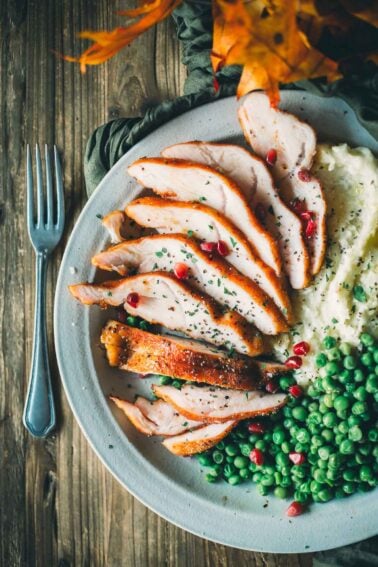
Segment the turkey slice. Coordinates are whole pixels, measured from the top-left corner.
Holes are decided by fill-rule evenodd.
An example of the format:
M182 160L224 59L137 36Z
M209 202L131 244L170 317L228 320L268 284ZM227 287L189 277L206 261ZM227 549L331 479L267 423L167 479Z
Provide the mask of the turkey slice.
M252 390L258 388L276 374L286 373L288 369L282 364L255 360L253 358L229 353L202 343L179 337L166 335L158 335L133 327L128 326L116 321L109 321L102 331L101 342L105 347L110 366L118 367L124 370L145 374L158 374L182 380L212 384L222 387L246 390Z
M313 129L307 124L291 114L270 106L269 98L265 94L255 91L244 98L239 108L239 119L246 138L255 153L265 159L270 149L276 150L277 158L271 169L274 177L279 186L281 195L286 204L290 204L296 199L304 202L305 209L313 213L316 230L315 235L311 237L308 247L311 252L311 271L314 275L319 271L325 256L326 230L325 222L326 210L326 205L322 189L319 181L309 174L316 151L316 137ZM301 180L303 172L307 175L308 181Z
M188 456L203 452L211 448L224 438L236 425L237 421L230 420L226 422L207 425L198 429L179 435L165 439L162 444L172 453L179 456Z
M131 202L126 208L127 215L140 225L144 227L156 228L159 233L180 233L187 234L189 230L192 236L207 242L212 242L214 246L219 241L225 242L228 249L227 262L234 266L238 271L252 280L264 290L273 300L283 313L286 319L290 319L291 313L290 301L281 281L272 270L258 257L254 253L246 237L222 214L206 205L176 201L166 201L157 197L146 197Z
M309 256L304 240L302 224L298 217L285 205L274 185L272 176L262 159L253 155L244 148L231 144L200 142L188 142L174 145L164 149L162 153L164 157L183 159L204 164L214 168L226 175L238 185L261 222L269 231L278 243L285 272L289 278L291 286L295 289L300 289L308 286L310 273Z
M164 386L153 384L152 389L155 395L171 404L181 414L193 420L200 420L211 423L223 422L232 419L238 420L271 413L276 411L286 403L287 394L270 394L260 391L243 391L231 389L227 390L210 386L199 386L188 384L183 386L180 390L172 386Z
M163 400L150 401L142 397L138 397L134 404L114 396L110 396L110 398L140 432L150 436L154 435L171 436L180 434L192 429L198 428L205 425L199 421L189 420L184 416L180 415L173 407Z
M149 187L160 196L181 201L194 201L204 203L222 213L244 233L257 255L279 275L281 269L281 260L278 246L273 238L257 219L242 192L234 182L219 172L207 166L182 160L173 160L162 158L143 158L133 163L128 169L129 174L145 187Z
M199 245L192 239L186 236L178 234L162 235L158 234L136 240L127 241L112 247L92 258L92 263L99 268L107 270L114 270L123 275L131 268L135 268L141 273L163 270L169 272L187 270L186 278L188 282L201 291L208 294L221 304L228 308L236 311L265 334L272 335L287 330L287 323L282 314L271 298L256 284L238 272L220 258L211 257L200 249Z
M102 306L116 306L123 305L125 309L130 315L139 316L151 323L161 325L170 330L180 331L193 338L203 340L215 345L228 347L244 354L255 356L263 352L264 348L261 336L252 325L248 323L237 313L230 311L223 313L211 298L194 291L186 284L166 272L152 272L133 276L115 281L111 281L99 284L78 284L70 286L71 293L84 304L98 304ZM133 307L125 300L130 293L137 293L139 297L137 305Z
M131 238L137 238L148 234L151 232L137 225L132 219L128 218L124 212L119 210L115 210L106 215L102 220L102 223L108 232L112 243L118 243Z

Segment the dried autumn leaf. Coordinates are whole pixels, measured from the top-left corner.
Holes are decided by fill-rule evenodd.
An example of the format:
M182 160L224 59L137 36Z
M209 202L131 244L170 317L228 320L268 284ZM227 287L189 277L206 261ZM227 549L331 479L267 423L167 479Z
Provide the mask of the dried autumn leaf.
M217 70L224 65L238 64L244 67L237 94L241 96L254 89L264 89L270 97L272 104L277 104L279 97L279 83L291 82L306 78L325 76L332 79L337 76L337 65L311 46L305 35L298 27L296 10L297 6L296 0L255 0L246 3L242 0L229 1L225 0L216 0L217 8L215 12L215 30L212 57L213 69Z
M92 40L95 43L92 45L78 57L65 56L66 61L79 62L83 73L86 69L86 65L97 65L107 60L113 56L124 47L128 45L135 39L145 31L167 17L181 2L181 0L154 0L138 8L124 12L124 14L133 17L144 15L138 20L125 27L119 27L109 32L105 31L100 32L86 31L80 33L79 37Z

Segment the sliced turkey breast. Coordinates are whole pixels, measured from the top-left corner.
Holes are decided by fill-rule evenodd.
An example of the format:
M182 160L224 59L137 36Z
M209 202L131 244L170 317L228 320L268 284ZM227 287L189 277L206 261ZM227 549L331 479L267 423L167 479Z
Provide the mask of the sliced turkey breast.
M128 169L129 174L135 178L140 184L151 189L160 196L181 201L195 201L204 203L222 213L244 233L257 255L269 266L279 274L281 270L281 260L277 243L257 219L242 192L234 182L219 172L205 165L178 160L159 158L143 158L133 163Z
M165 439L162 444L172 453L179 456L188 456L203 452L211 448L224 438L233 428L237 423L237 421L231 421L207 425L198 429L179 435Z
M108 232L112 243L118 243L127 239L140 237L148 234L151 232L137 225L131 218L127 217L123 211L115 210L106 215L102 220L102 223Z
M162 235L158 234L136 240L127 241L112 247L105 251L93 257L92 262L97 267L107 270L114 270L123 275L131 268L135 268L141 273L161 270L174 273L180 279L185 279L196 288L208 294L221 304L228 308L236 311L265 334L272 335L288 330L287 323L282 314L271 298L256 284L241 274L220 258L211 257L201 249L194 239L178 234L172 234Z
M203 340L209 343L234 349L239 352L253 356L263 353L264 348L262 338L255 328L237 313L230 311L223 313L211 298L195 291L172 275L165 272L152 272L133 276L115 281L111 281L99 284L78 284L70 286L71 293L84 304L97 304L103 306L116 306L123 305L126 311L134 316L139 316L151 323L161 325L170 330L180 331L193 338ZM128 302L127 297L131 294L137 294L135 302Z
M251 279L270 296L283 313L286 319L290 319L291 313L290 301L281 281L272 269L267 266L260 258L255 255L246 237L222 214L206 205L176 201L168 201L155 197L146 197L131 202L126 208L127 215L140 225L157 229L159 233L180 233L187 234L189 230L191 235L204 241L214 247L216 253L216 243L220 241L226 244L226 260L241 273Z
M138 397L134 403L110 395L110 399L114 402L119 409L121 409L134 426L141 432L149 436L154 435L170 436L177 435L196 428L202 427L204 424L198 421L190 420L181 415L169 404L162 400L150 401L142 397Z
M237 145L205 142L189 142L174 145L164 149L162 153L163 157L183 159L204 164L218 170L234 181L242 191L262 224L266 227L278 243L283 262L284 271L288 275L291 286L295 289L302 289L308 285L310 273L309 255L304 241L302 224L298 217L285 205L274 185L272 175L261 158L253 155L245 149Z
M229 353L208 345L179 337L164 335L157 335L114 321L109 321L102 331L101 338L101 343L105 345L109 364L122 369L144 374L159 374L183 380L213 384L218 386L246 390L252 390L259 387L276 374L286 373L288 370L284 365L262 361L258 361L249 357Z
M286 403L286 394L270 394L259 391L249 391L227 390L210 386L183 385L180 390L172 386L164 386L153 384L152 389L156 396L166 401L184 416L194 420L198 419L210 423L223 422L232 419L238 420L275 412Z
M259 92L254 92L244 98L239 108L239 119L246 138L255 153L265 159L270 150L274 150L276 159L271 160L271 170L275 179L279 186L281 195L287 205L292 204L294 200L303 201L304 208L307 212L311 212L315 223L308 245L311 253L311 269L312 275L318 273L324 259L326 235L325 217L326 213L326 205L320 183L309 173L316 150L316 137L313 129L294 115L272 107L267 96Z

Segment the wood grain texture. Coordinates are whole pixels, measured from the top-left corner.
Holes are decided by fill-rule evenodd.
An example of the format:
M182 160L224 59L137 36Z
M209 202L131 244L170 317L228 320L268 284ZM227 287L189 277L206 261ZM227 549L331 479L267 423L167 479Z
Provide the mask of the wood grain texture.
M1 111L0 148L0 283L1 342L0 359L0 565L5 567L22 566L156 566L262 566L311 566L311 556L283 556L245 552L205 541L166 522L147 509L124 490L103 466L90 448L74 419L60 385L53 351L52 310L55 282L64 245L85 200L85 191L82 167L86 141L93 128L111 118L124 115L138 115L148 106L181 94L186 72L179 60L179 50L172 21L165 22L139 39L122 54L101 67L88 69L87 74L81 75L78 68L57 58L52 52L79 53L80 45L74 34L84 28L105 29L114 26L119 20L114 12L131 4L104 0L1 0L0 5L0 107ZM25 198L25 143L57 143L64 158L67 223L65 237L49 268L47 302L49 338L60 427L55 435L44 441L33 440L22 427L22 411L26 390L31 351L34 290L34 258L24 222Z

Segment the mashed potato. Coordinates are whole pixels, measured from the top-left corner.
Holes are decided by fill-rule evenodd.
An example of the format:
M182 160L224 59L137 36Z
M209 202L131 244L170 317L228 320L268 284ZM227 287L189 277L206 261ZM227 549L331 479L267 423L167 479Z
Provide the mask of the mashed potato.
M377 310L378 302L378 162L367 148L350 149L346 144L337 146L319 145L315 163L312 170L322 183L327 205L327 230L328 240L326 256L322 270L307 289L292 293L292 301L296 323L289 333L280 336L273 341L273 352L281 360L292 354L292 345L302 340L309 342L313 354L322 350L321 342L325 335L332 335L356 345L358 338L363 329L377 336L378 332ZM315 374L314 357L309 356L304 359L300 380L306 382Z

